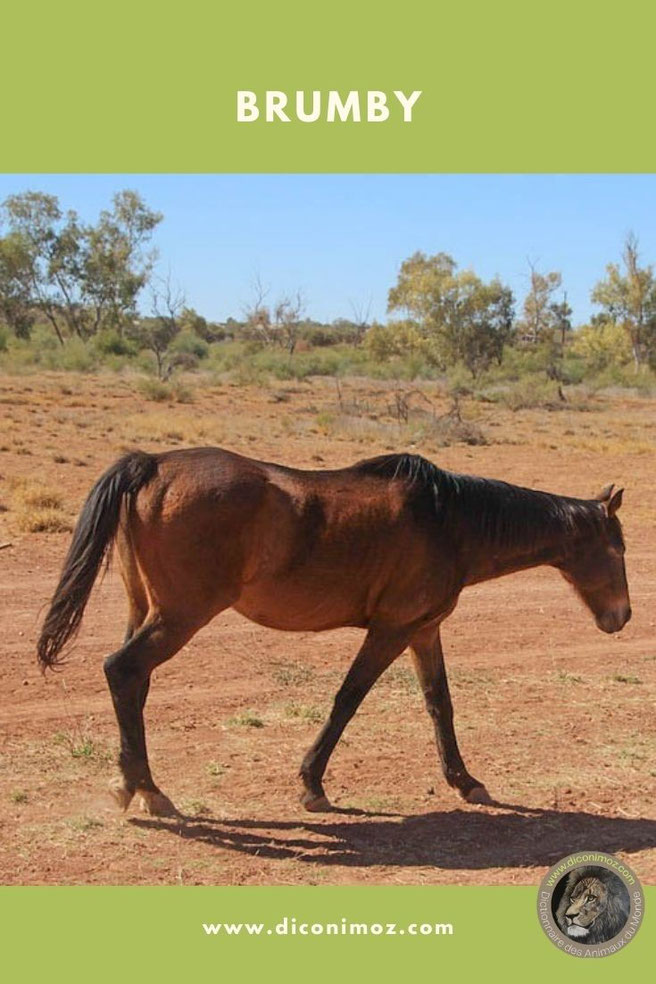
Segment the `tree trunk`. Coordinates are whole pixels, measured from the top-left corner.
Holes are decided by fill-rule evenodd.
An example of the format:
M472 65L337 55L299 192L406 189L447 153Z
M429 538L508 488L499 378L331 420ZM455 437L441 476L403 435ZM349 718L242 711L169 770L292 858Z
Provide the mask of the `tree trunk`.
M61 333L60 329L54 316L50 312L46 310L45 312L46 316L51 323L54 329L58 339L61 345L64 346L64 339Z

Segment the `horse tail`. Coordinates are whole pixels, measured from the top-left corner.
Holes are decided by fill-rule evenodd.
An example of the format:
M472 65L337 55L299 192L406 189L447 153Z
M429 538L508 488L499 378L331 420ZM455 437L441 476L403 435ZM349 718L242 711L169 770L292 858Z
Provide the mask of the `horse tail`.
M60 654L64 646L78 631L88 599L102 562L113 542L118 528L121 505L125 497L133 497L156 474L157 458L140 450L127 454L114 463L97 481L89 493L78 520L64 565L38 640L37 653L42 669L52 668L62 662Z

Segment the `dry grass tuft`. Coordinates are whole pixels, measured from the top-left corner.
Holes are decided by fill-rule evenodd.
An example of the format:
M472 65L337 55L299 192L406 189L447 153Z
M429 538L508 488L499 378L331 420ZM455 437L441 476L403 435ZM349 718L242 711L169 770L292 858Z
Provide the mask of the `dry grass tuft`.
M52 533L72 532L73 523L59 511L54 509L26 509L17 513L17 525L20 532L39 533L43 532Z
M35 533L42 532L70 532L73 527L70 517L65 513L63 496L59 491L44 484L21 477L10 482L11 498L11 507L16 527L21 532Z

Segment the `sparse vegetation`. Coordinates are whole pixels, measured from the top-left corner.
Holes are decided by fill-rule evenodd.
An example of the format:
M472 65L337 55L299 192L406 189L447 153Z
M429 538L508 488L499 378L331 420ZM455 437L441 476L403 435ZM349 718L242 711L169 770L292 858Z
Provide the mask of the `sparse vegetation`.
M274 669L273 677L275 682L285 687L296 687L308 682L314 677L314 672L311 667L300 663L291 663L287 664L281 664Z
M399 692L403 694L418 694L420 690L418 679L412 667L400 665L393 665L385 674L383 678L384 682L391 690Z
M94 817L83 816L69 820L67 823L70 829L76 833L85 834L95 830L103 828L104 825L102 821Z
M627 684L642 684L643 681L637 676L632 674L616 673L612 675L611 680L618 683Z
M230 726L246 727L259 729L265 727L263 719L251 711L246 711L233 716L226 721L227 725Z
M201 817L211 814L211 810L202 800L196 799L184 800L181 805L182 813L192 817Z
M317 707L296 702L290 702L285 706L284 711L286 717L312 723L321 723L326 715Z
M219 762L213 761L208 764L207 771L209 775L216 779L223 777L227 772L229 767Z
M556 675L557 682L568 684L575 684L582 683L584 679L581 675L571 673L563 669L559 669Z
M67 731L65 732L59 732L54 735L54 742L63 747L68 751L72 758L87 761L107 762L110 757L106 749L100 747L94 739L90 735L77 731Z

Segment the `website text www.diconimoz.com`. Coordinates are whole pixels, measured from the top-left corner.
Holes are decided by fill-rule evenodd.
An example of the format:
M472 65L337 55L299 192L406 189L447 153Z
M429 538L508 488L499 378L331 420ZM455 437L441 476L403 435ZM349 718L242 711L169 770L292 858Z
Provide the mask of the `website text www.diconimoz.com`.
M342 918L335 921L322 921L310 922L292 917L285 916L275 924L259 923L201 923L203 932L208 937L263 936L357 936L370 937L393 936L450 936L454 934L454 926L450 923L442 923L414 922L402 925L392 922L355 922Z
M594 852L592 853L579 853L571 856L557 867L551 874L546 884L551 887L559 880L562 875L573 867L583 864L592 864L601 862L617 872L623 877L627 884L632 885L635 883L635 879L631 872L626 868L618 858L602 853Z

